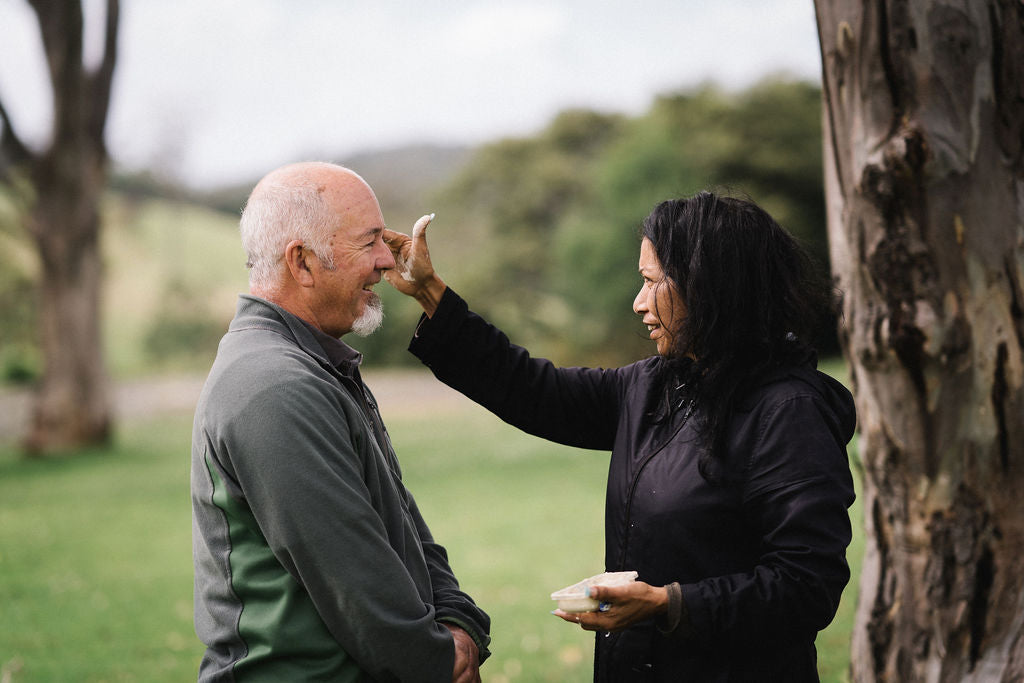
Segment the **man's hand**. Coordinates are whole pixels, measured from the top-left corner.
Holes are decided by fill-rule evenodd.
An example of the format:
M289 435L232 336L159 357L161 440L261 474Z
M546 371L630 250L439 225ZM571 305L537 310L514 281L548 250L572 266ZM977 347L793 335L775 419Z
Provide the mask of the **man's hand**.
M637 581L623 586L593 586L589 588L589 597L600 601L603 611L580 613L567 613L557 609L553 613L568 622L575 623L585 630L613 632L622 630L638 622L658 616L667 610L668 600L666 588L653 586L641 581Z
M453 636L455 648L455 660L452 679L453 683L480 683L479 664L479 650L472 638L466 631L459 627L446 622L442 622L449 630Z
M413 227L412 237L392 230L384 230L383 238L394 256L396 264L394 269L385 271L384 276L391 285L401 293L414 297L421 305L428 316L432 315L438 304L446 286L433 269L426 240L426 228L433 218L433 213L420 218Z

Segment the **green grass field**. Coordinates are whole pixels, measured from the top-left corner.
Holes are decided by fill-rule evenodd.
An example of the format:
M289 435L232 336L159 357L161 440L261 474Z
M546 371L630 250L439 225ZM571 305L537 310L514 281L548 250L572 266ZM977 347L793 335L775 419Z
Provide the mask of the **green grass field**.
M75 681L186 681L194 678L201 649L191 626L190 518L188 484L190 416L180 415L122 425L116 448L86 452L66 459L25 461L12 449L0 450L0 679L1 683ZM520 434L469 403L433 415L402 411L384 415L403 463L405 476L436 536L446 545L463 586L493 618L493 657L483 668L484 681L588 681L591 677L592 637L552 616L549 592L602 569L602 509L607 455L558 447ZM818 638L823 681L845 681L854 592L850 587L834 625ZM862 548L858 537L851 558L856 566Z

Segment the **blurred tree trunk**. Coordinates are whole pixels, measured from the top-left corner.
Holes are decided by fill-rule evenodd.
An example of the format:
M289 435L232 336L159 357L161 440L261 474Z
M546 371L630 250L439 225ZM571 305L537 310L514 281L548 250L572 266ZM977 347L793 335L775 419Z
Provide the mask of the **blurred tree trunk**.
M822 49L826 186L832 261L844 299L844 348L850 363L859 413L867 539L852 652L854 681L1024 681L1024 265L1024 4L1019 0L815 0Z
M106 179L107 157L104 134L115 62L119 11L119 0L107 0L103 55L97 67L91 71L83 61L83 9L79 0L28 0L38 19L53 91L53 128L48 148L35 152L21 142L1 102L0 121L3 125L0 141L0 177L16 190L31 192L26 225L37 249L40 265L39 314L45 371L38 388L25 447L33 454L108 441L111 429L111 404L101 342L100 309L102 266L99 248L99 204Z

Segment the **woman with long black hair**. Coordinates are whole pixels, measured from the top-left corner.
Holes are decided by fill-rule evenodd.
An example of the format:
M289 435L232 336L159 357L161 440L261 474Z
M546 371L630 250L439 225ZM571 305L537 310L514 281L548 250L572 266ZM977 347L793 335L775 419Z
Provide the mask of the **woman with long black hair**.
M831 296L828 282L816 277L799 243L753 202L704 192L693 197L663 202L643 222L638 266L643 283L633 303L659 353L617 369L561 368L510 343L505 334L476 315L433 271L424 237L426 218L416 225L411 238L391 231L384 236L396 255L397 269L386 274L391 284L420 301L425 312L409 348L437 377L522 430L566 445L611 451L606 503L605 571L638 571L639 580L623 587L592 587L590 596L602 602L602 611L556 615L597 633L594 678L600 681L817 681L815 634L831 622L850 574L844 554L852 536L848 512L854 490L845 448L853 433L856 419L851 395L840 383L815 369L815 353L807 342Z

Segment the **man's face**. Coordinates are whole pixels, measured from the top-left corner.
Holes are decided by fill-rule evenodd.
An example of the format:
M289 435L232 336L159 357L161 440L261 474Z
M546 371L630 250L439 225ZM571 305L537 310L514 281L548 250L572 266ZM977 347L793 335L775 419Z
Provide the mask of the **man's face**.
M317 261L316 305L318 322L323 332L339 337L351 331L368 335L379 323L380 299L371 289L381 280L383 271L395 267L393 255L383 240L384 221L377 201L368 187L357 186L344 192L326 192L325 198L340 217L338 229L332 234L329 247L333 254L335 267L332 271Z

